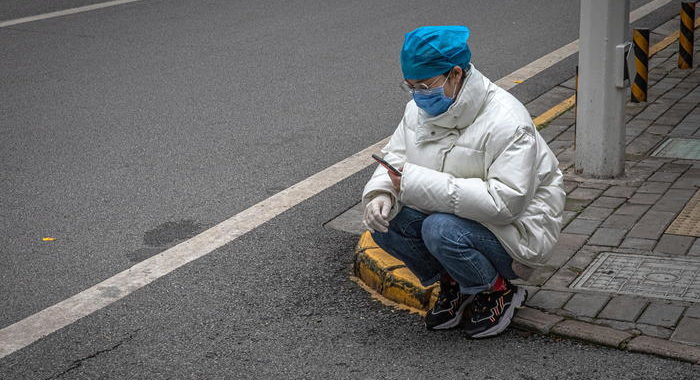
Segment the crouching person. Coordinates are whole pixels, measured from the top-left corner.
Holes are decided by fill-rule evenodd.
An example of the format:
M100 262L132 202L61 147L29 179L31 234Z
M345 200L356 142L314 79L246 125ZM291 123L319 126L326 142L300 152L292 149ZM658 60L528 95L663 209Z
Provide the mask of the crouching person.
M403 261L425 287L439 281L441 291L436 304L425 316L427 329L446 329L458 326L465 314L464 327L470 336L477 338L497 335L510 324L515 309L525 301L527 291L510 283L515 278L527 278L532 268L544 264L560 233L565 197L557 159L537 131L526 108L510 94L492 83L470 63L471 55L467 42L469 31L465 26L432 26L419 28L407 34L401 52L402 86L413 98L406 105L404 116L388 143L382 150L384 160L401 171L398 176L380 165L366 185L363 194L364 222L377 244L390 254Z

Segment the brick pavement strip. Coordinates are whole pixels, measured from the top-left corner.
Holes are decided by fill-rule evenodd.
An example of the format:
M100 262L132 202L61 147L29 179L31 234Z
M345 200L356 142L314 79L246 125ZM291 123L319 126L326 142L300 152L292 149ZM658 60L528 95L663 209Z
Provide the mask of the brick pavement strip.
M607 218L601 225L603 227L610 228L627 230L631 229L639 218L639 216L632 215L628 215L615 213Z
M637 191L637 193L652 193L663 194L667 190L671 183L663 182L646 182L641 185Z
M610 298L608 295L577 293L571 298L563 308L563 310L573 313L576 316L595 317L598 313L606 304Z
M658 239L675 217L675 213L670 212L654 211L651 210L642 217L632 229L627 236L630 237L645 238Z
M689 317L696 318L700 319L700 305L694 305L696 306L689 307L686 312L685 317Z
M621 347L622 344L634 336L630 333L621 331L611 328L574 320L566 320L559 323L552 328L551 332L555 334L568 337L592 342L613 347Z
M665 234L663 234L661 238L658 243L654 249L655 252L658 252L675 255L685 255L693 244L696 237L688 236Z
M514 325L518 327L534 331L545 334L549 333L552 327L564 319L563 317L553 314L546 313L532 308L524 307L518 310L513 320Z
M629 203L638 204L645 204L652 205L660 198L662 194L650 193L636 193L629 199Z
M540 290L535 296L525 302L529 306L535 307L543 309L558 309L562 307L568 301L572 294L573 293L548 290Z
M602 227L597 229L593 235L589 240L589 244L615 247L619 246L627 231L626 229Z
M563 231L566 233L586 235L589 235L593 233L601 222L600 220L595 220L579 218L576 218L568 224L566 228Z
M655 303L650 304L644 311L637 321L637 322L665 327L674 327L685 309L683 306L665 303Z
M632 196L636 191L637 187L627 186L621 186L612 186L602 194L603 196L616 197L623 197L628 198Z
M626 347L629 351L653 354L666 357L669 357L694 363L700 363L700 348L686 345L663 339L646 336L639 336L630 340Z
M682 174L679 172L657 172L647 179L650 181L667 182L673 182Z
M681 211L688 201L692 198L695 193L695 190L687 189L670 189L650 208L655 211L664 211L677 213Z
M612 298L598 316L598 318L611 319L616 320L633 322L637 319L647 305L648 301L640 298L622 295Z
M554 247L550 258L547 263L552 266L559 267L568 261L585 243L588 237L584 235L570 234L565 232L560 234L559 240Z
M606 219L614 210L611 208L596 207L590 206L583 210L577 218L584 219L602 221Z
M700 319L686 316L680 321L671 338L671 340L677 341L682 343L686 343L694 345L700 345Z
M628 237L623 240L620 246L622 248L631 248L651 251L654 247L658 241L651 239L646 239L640 238Z
M594 200L604 191L599 189L591 188L578 187L568 195L568 198L580 200Z
M624 198L601 196L592 203L591 204L592 207L614 208L618 207L627 200Z
M700 256L700 238L697 238L694 243L691 247L689 251L688 250L687 255L692 256Z

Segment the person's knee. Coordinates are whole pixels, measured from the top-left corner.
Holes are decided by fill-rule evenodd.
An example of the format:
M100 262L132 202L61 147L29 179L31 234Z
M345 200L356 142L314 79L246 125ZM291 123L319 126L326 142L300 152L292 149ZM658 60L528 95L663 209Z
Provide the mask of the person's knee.
M459 232L457 229L457 225L454 221L455 215L442 213L436 213L428 216L423 222L422 229L421 231L423 240L426 246L431 252L438 253L442 251L440 247L457 243Z

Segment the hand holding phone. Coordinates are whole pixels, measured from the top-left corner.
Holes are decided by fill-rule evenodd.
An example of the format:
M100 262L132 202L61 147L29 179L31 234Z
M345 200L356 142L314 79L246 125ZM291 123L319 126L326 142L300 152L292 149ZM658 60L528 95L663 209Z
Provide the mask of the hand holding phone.
M379 164L386 168L387 170L397 176L401 176L402 174L401 172L386 161L377 155L376 154L372 154L372 158L376 160Z

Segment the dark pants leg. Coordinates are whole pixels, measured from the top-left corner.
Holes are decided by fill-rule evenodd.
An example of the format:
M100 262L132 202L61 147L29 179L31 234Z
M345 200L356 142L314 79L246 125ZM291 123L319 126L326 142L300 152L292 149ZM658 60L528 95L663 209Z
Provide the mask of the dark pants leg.
M427 286L438 280L442 273L446 272L459 283L461 292L467 294L475 294L491 287L499 274L508 279L518 278L511 269L512 259L494 235L485 227L477 222L450 214L438 213L427 215L405 206L400 213L391 221L387 233L376 232L372 235L376 243L391 255L403 261L406 265L420 280L423 285Z

